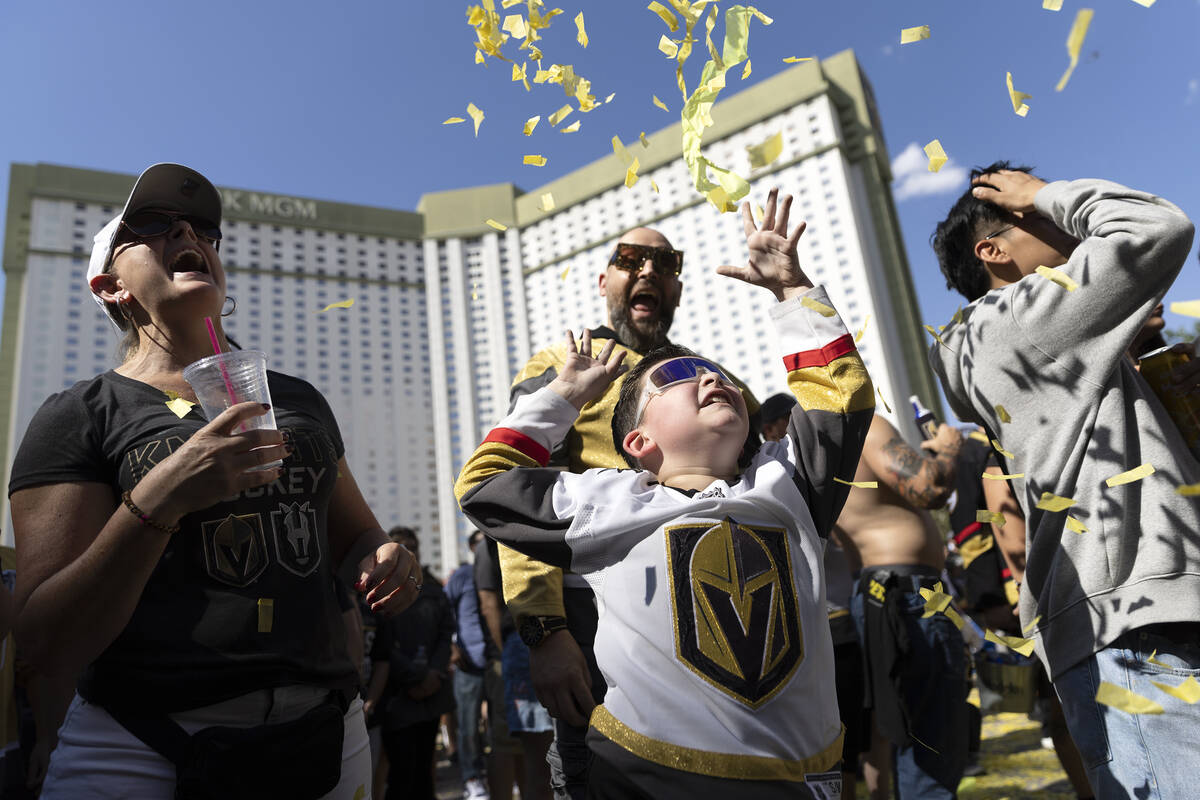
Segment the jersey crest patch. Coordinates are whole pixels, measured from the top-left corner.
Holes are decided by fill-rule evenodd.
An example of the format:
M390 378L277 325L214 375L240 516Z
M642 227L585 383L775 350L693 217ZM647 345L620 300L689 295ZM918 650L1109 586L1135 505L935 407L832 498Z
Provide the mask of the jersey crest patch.
M278 503L278 509L270 514L278 561L283 567L298 576L304 577L312 573L321 562L320 538L317 534L316 512L307 503Z
M245 587L255 581L267 567L268 560L266 542L261 519L258 514L236 515L231 514L223 519L205 522L201 525L207 572L213 578L236 587Z
M754 709L770 699L790 680L805 655L786 529L743 525L728 517L720 523L673 526L666 529L677 657L709 684Z

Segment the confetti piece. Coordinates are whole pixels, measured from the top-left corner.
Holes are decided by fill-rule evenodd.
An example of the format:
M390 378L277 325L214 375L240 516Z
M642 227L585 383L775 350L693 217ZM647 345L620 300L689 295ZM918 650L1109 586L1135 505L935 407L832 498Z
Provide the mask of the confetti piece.
M577 29L577 41L583 48L587 48L589 40L586 32L583 12L581 10L574 19Z
M1144 7L1148 8L1152 6L1157 0L1134 0L1132 1Z
M1066 519L1066 528L1071 531L1077 534L1082 534L1087 533L1088 530L1086 526L1074 517L1068 515Z
M784 63L797 63L815 60L813 57L786 57L782 59Z
M366 797L366 793L365 784L360 784L356 789L352 800L362 800Z
M1029 106L1024 101L1028 99L1032 99L1032 95L1015 90L1014 87L1011 72L1006 72L1006 79L1007 88L1015 114L1021 117L1025 117L1029 111Z
M631 165L634 159L625 147L618 136L614 135L611 140L613 151L620 161L627 167Z
M560 279L565 281L570 271L570 265L568 264L563 270L560 274Z
M825 317L833 317L836 313L835 309L819 301L813 299L807 296L802 296L800 302L801 305L814 311Z
M527 136L531 135L542 117L538 115L527 119L523 127L523 134Z
M764 208L760 205L755 204L754 211L756 221L757 221L760 225L764 216L765 212Z
M569 104L565 104L547 118L550 125L555 126L574 111L573 107Z
M658 46L659 51L668 57L673 59L678 57L679 51L679 46L663 33L660 39Z
M1022 629L1022 634L1028 634L1036 628L1042 617L1041 615L1037 615L1029 624Z
M531 165L539 167L543 166L547 163L547 159L544 156L536 154L528 154L523 156L523 165Z
M669 109L664 102L659 99L656 95L652 95L652 100L654 105L664 111L667 111L669 114Z
M918 590L920 594L925 600L924 612L921 618L927 618L939 613L943 613L949 606L952 601L952 597L948 594L944 593L942 584L939 580L933 589L922 587Z
M1069 292L1075 291L1080 285L1059 269L1043 266L1038 266L1034 271L1039 275L1054 283Z
M1062 7L1063 0L1043 0L1042 9L1053 11L1059 11Z
M542 194L540 198L540 210L547 212L553 210L556 206L552 193L548 192Z
M913 27L902 29L900 40L901 44L911 43L930 38L930 27L927 25Z
M1076 503L1075 499L1063 497L1044 491L1034 508L1050 512L1056 512L1063 511L1072 506Z
M996 414L1002 423L1011 423L1011 417L1004 406L997 404L995 407Z
M502 0L502 9L508 9L527 0Z
M1035 642L1031 639L1001 635L989 630L985 630L985 640L1003 645L1027 657L1033 652Z
M468 114L474 122L474 126L475 136L477 137L480 126L484 118L484 112L472 103L469 103L467 109Z
M581 122L582 121L578 120L573 123L559 130L563 134L572 133L579 131L581 126Z
M181 418L185 417L196 404L183 398L173 391L166 391L165 393L168 398L166 405L177 417Z
M612 101L615 97L615 93L610 93L606 98L604 102L606 104Z
M651 178L650 183L652 189L656 194L660 191L658 186L655 181Z
M938 344L948 349L952 349L943 341L939 334L938 330L927 324L923 327L931 334Z
M1102 681L1095 697L1096 702L1100 703L1131 714L1160 714L1165 713L1163 707L1157 703L1123 688L1107 682Z
M1004 449L998 440L992 439L991 443L998 453L1009 459L1014 459L1015 457L1013 453Z
M873 489L878 488L878 481L864 481L858 482L850 481L846 481L836 477L833 479L838 483L856 488L864 488Z
M354 305L355 299L351 298L342 301L331 303L324 307L319 313L323 313L335 308L349 309Z
M671 32L677 31L679 26L678 20L674 14L668 9L658 2L651 2L647 8L659 16L667 25Z
M1169 305L1169 309L1172 313L1194 317L1200 317L1200 300L1193 301L1173 302Z
M1025 478L1025 473L1001 474L995 474L986 472L982 474L982 478L990 480L1003 481L1019 479ZM984 437L984 441L986 442L986 437Z
M994 512L987 510L977 510L976 515L976 521L980 523L989 523L997 526L1003 528L1006 523L1006 519L1002 513L998 512Z
M258 618L258 632L263 633L270 633L273 625L273 599L267 598L259 598L257 602Z
M639 133L639 139L644 148L649 148L650 144L646 136L644 131Z
M527 31L524 18L519 14L506 15L501 29L509 34L515 39L522 39L526 37Z
M964 626L964 621L954 608L946 608L944 612L945 616L961 631Z
M1157 649L1154 649L1152 653L1148 660L1152 664L1169 669L1172 668L1169 664L1156 659Z
M491 218L487 218L484 223L496 230L502 232L507 230L507 226Z
M1145 463L1137 467L1109 478L1106 481L1107 486L1111 488L1144 479L1155 472L1154 468L1150 463Z
M762 168L772 163L782 155L783 143L782 132L778 132L757 145L751 145L746 147L751 169Z
M514 63L512 69L512 74L511 78L513 82L522 82L526 91L530 91L530 86L527 77L527 62L523 62L520 66Z
M1195 496L1200 495L1200 483L1195 484L1181 485L1176 487L1175 492L1181 496Z
M443 121L442 125L448 125L461 123L466 122L465 118L454 116L452 116Z
M980 442L984 444L988 444L988 440L985 434L978 430L973 430L968 436L968 438L973 439Z
M1178 686L1173 686L1155 681L1151 682L1160 690L1189 704L1194 704L1200 701L1200 682L1197 682L1194 676L1189 676L1185 681Z
M963 322L962 310L962 306L959 306L951 320L951 324L957 324Z
M634 157L632 162L627 169L624 182L626 188L632 188L637 182L639 177L637 173L639 165L638 158Z
M862 339L865 333L868 324L871 318L871 314L868 314L864 321L862 326L856 334L854 340L857 345Z
M1070 61L1068 68L1056 86L1056 91L1061 92L1065 87L1078 62L1080 52L1094 13L1093 9L1080 9L1077 13L1068 36L1066 45Z
M877 392L880 399L883 404L886 411L890 414L892 411L885 398L882 393L881 387L877 387Z
M926 145L923 149L929 160L927 168L929 172L938 172L949 160L939 140L935 139Z
M743 70L741 74L741 79L743 80L747 79L751 75L752 71L751 61L748 59L745 63Z

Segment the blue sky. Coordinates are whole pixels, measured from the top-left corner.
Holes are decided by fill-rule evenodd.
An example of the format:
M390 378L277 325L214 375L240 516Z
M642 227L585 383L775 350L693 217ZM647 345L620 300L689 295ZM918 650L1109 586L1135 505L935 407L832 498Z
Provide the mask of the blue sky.
M218 184L413 210L422 192L507 181L531 189L609 152L612 134L627 142L674 122L681 104L672 67L655 48L664 26L642 0L566 1L542 43L548 62L573 63L600 99L615 91L615 101L583 116L581 132L564 136L543 122L532 138L520 135L522 121L535 114L548 115L567 100L559 87L544 84L528 94L510 79L507 64L473 65L473 32L465 23L466 2L397 0L330 3L256 1L82 3L43 1L5 4L0 16L0 94L7 108L0 134L0 203L7 199L8 162L46 162L135 173L155 161L174 160L197 167ZM758 6L776 20L771 27L751 26L752 84L785 68L785 56L819 56L853 47L876 92L889 153L903 169L894 188L923 315L930 324L946 322L960 301L946 290L927 243L933 227L965 185L964 168L1004 157L1033 165L1047 178L1104 177L1157 193L1200 220L1200 0L1160 0L1149 9L1129 0L1066 0L1060 12L1044 11L1039 0L763 1ZM1064 41L1080 7L1096 9L1079 64L1064 92L1053 90L1068 62ZM935 177L924 171L923 161L899 156L937 137L953 160ZM1200 298L1200 265L1193 256L1167 300ZM442 127L443 118L464 114L470 100L487 113L477 140L468 125ZM1018 89L1033 94L1027 118L1014 116L1004 85L1009 70ZM900 29L930 24L931 39L900 46ZM580 49L571 17L583 10L591 45ZM522 166L525 152L547 155L546 167ZM688 63L691 86L704 60L703 46ZM667 101L674 114L653 107L652 93ZM732 73L727 95L743 85ZM1169 327L1189 322L1169 315Z

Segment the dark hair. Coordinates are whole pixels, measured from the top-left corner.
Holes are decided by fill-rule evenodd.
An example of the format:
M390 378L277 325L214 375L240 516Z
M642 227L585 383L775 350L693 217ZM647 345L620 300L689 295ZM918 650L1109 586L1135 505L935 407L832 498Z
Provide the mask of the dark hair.
M641 386L645 375L655 366L663 361L686 356L698 357L697 353L688 348L673 344L666 344L649 352L624 376L614 410L611 424L614 446L631 468L637 469L641 468L640 462L624 450L623 441L627 434L636 428L637 422L636 416L641 396Z
M778 393L766 399L760 406L760 417L763 424L772 423L779 419L790 415L793 407L797 404L797 400L792 394L784 393Z
M405 526L393 526L387 533L389 540L407 546L405 542L414 542L419 548L419 539L416 532L413 528Z
M975 198L970 186L953 206L945 219L938 224L930 241L949 289L959 292L969 301L974 301L990 290L990 278L987 268L975 255L974 248L985 225L991 225L1009 219L1009 213L993 203ZM1007 170L1031 173L1033 167L1012 165L1007 161L998 161L988 166L971 170L970 179L999 170Z

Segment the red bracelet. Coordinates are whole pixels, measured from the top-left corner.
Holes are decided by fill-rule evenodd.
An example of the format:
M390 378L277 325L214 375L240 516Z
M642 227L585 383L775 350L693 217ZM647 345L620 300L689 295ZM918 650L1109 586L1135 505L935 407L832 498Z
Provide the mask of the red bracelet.
M170 526L157 522L143 512L131 499L131 491L125 491L122 495L122 500L124 504L130 511L135 516L145 525L160 531L168 535L176 533L181 527L177 524Z

